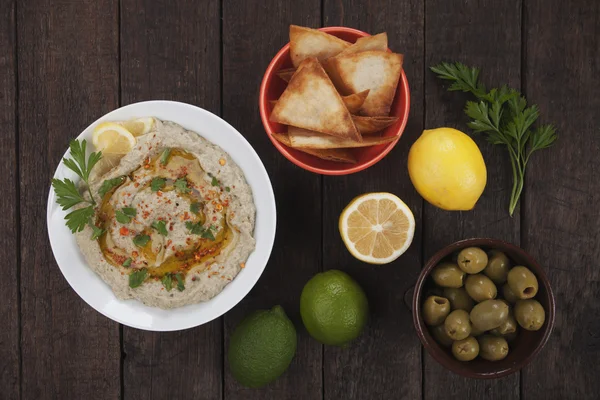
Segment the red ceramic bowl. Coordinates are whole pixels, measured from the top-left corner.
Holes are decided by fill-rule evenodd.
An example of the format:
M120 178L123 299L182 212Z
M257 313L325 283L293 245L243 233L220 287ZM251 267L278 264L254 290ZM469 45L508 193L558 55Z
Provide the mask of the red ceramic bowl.
M547 342L552 331L555 319L555 302L548 278L540 265L522 249L512 244L493 239L468 239L451 244L439 251L430 259L422 270L415 286L412 305L414 326L423 345L434 359L446 368L465 377L486 379L497 378L512 374L527 365L539 352ZM450 350L441 346L432 336L422 317L422 304L427 292L433 285L432 279L428 277L433 269L440 261L452 259L452 255L467 247L479 247L486 251L494 249L504 252L515 265L522 265L527 267L536 275L539 287L535 299L541 303L546 313L545 323L539 331L527 331L519 327L517 337L509 345L509 353L505 359L493 362L484 360L479 357L469 362L462 362L455 359Z
M273 109L269 102L278 99L288 85L275 74L280 70L293 67L289 54L289 42L278 52L269 65L264 75L260 89L259 102L260 115L265 129L274 146L289 160L298 166L312 172L327 175L346 175L363 170L375 164L391 151L396 144L398 140L385 144L357 149L355 154L358 160L356 164L340 163L321 159L288 147L282 144L273 138L272 133L286 133L286 126L268 120ZM408 82L403 70L391 110L390 115L399 118L397 122L384 130L383 136L401 136L407 123L410 105L410 96ZM359 30L345 27L326 27L321 30L347 41L353 43L359 38L371 35Z

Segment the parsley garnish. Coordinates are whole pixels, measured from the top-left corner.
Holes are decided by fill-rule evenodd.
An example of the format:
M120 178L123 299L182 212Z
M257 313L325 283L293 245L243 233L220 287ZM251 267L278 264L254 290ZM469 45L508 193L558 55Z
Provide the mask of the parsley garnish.
M230 192L230 187L226 186L225 189L226 192Z
M557 139L556 129L551 125L543 125L532 128L539 116L539 108L535 105L527 106L527 101L518 90L513 89L503 86L498 89L492 89L488 92L483 84L478 81L479 69L475 68L470 68L460 63L443 63L430 68L441 79L449 80L453 82L447 90L454 91L460 91L472 93L478 98L478 102L468 101L464 112L473 120L467 125L477 133L485 133L487 141L494 145L505 145L509 153L513 175L513 183L509 207L509 215L513 215L523 189L526 166L531 156L534 152L551 146Z
M137 212L135 208L129 207L125 207L120 210L117 210L115 213L116 219L119 223L124 224L131 222L131 219L137 215Z
M86 224L93 226L91 219L94 214L93 208L96 204L90 189L88 180L92 169L102 157L101 152L93 152L86 160L86 141L74 140L70 142L70 154L71 158L63 158L63 164L77 174L86 183L90 199L86 200L79 192L74 182L68 179L61 180L57 179L52 179L52 185L57 196L57 202L64 211L78 204L87 203L87 207L76 209L65 216L66 224L73 233L82 231ZM95 229L92 238L99 236Z
M200 222L194 223L190 221L186 221L185 225L191 234L202 236L201 237L213 241L216 240L211 230L217 230L213 226L207 227L209 228L204 228Z
M171 153L171 149L170 148L166 148L163 152L160 158L160 163L163 165L167 165Z
M98 227L92 223L91 222L91 218L88 222L89 225L93 232L91 238L91 240L95 240L99 238L105 231L104 229Z
M211 185L214 186L219 186L219 182L217 178L213 176L212 178Z
M161 280L161 281L166 290L169 291L172 289L172 279L171 274L167 273L166 276L165 274Z
M199 214L200 210L200 203L198 202L194 202L190 204L190 211L195 214Z
M128 258L122 263L123 267L130 267L132 262L132 258Z
M160 190L165 186L166 182L166 178L158 177L156 177L151 180L151 190L154 192L156 192Z
M99 196L102 198L111 190L116 187L120 185L124 182L125 178L125 176L121 176L116 178L104 180L101 186L98 191Z
M174 186L178 192L185 194L190 192L192 190L188 187L188 183L185 177L181 178L179 178L174 182Z
M133 239L133 242L136 246L141 247L143 247L147 245L150 239L150 236L146 235L138 234L140 235L136 235Z
M130 288L134 288L138 287L143 283L147 276L147 271L145 268L132 272L129 276L129 286Z
M179 291L183 291L185 288L183 277L181 273L176 273L175 276L177 280L177 288Z
M168 235L168 231L167 230L165 221L161 220L157 221L154 221L151 225L152 228L158 231L161 235L166 236Z

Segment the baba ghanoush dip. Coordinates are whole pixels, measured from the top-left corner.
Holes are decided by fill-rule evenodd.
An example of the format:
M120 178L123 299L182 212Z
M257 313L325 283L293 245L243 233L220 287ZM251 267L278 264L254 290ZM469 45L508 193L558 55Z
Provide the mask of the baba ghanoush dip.
M89 191L96 205L91 222L103 231L98 237L89 225L75 234L77 243L88 264L112 289L119 299L136 299L149 306L167 309L209 300L221 292L239 273L255 246L253 235L256 211L252 193L241 169L222 148L172 122L155 119L152 131L136 138L135 146L107 173L90 174Z

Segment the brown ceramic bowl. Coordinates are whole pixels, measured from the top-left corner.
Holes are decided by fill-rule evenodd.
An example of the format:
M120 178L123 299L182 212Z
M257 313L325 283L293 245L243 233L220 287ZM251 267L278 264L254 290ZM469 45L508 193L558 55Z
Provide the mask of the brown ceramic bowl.
M448 369L464 377L487 379L498 378L512 374L525 366L536 356L546 343L551 333L554 324L555 314L555 302L549 281L544 271L536 261L522 249L512 244L493 239L483 239L479 238L465 240L454 243L442 249L429 259L422 271L415 286L412 304L414 324L418 335L423 345L435 360ZM455 359L450 350L441 346L431 335L428 328L423 321L421 309L424 294L428 288L434 285L429 275L433 268L441 261L451 259L452 255L464 248L473 246L479 247L486 251L493 249L502 251L517 265L522 265L527 267L536 275L539 285L538 293L535 297L545 309L546 315L545 323L540 330L533 332L520 328L517 336L509 345L509 353L505 359L493 362L484 360L479 357L469 362L462 362Z

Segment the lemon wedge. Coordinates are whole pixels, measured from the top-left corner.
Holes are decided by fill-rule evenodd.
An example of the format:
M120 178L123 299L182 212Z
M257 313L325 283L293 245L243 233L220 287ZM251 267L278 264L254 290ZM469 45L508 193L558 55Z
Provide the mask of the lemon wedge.
M122 125L134 136L140 136L149 133L152 129L154 125L154 118L150 117L145 117L147 118L142 118L132 119L123 122Z
M96 148L106 154L126 154L135 146L136 140L130 131L120 124L113 122L104 122L96 126L93 132L92 141Z
M342 239L347 248L354 257L362 261L373 264L386 264L395 260L407 250L412 242L415 228L415 221L412 212L404 202L392 193L366 193L351 201L341 214L339 220L339 228Z

